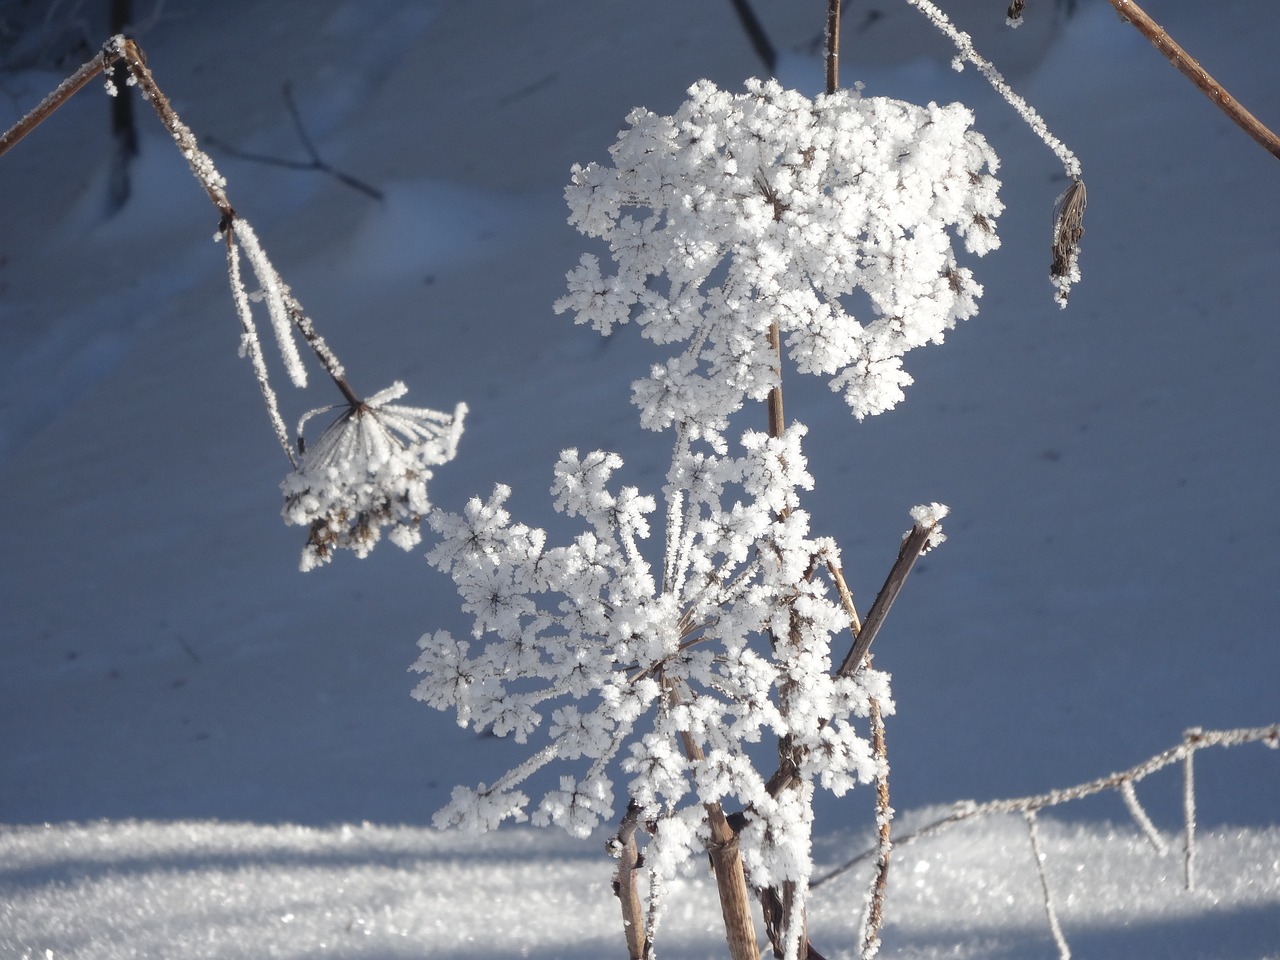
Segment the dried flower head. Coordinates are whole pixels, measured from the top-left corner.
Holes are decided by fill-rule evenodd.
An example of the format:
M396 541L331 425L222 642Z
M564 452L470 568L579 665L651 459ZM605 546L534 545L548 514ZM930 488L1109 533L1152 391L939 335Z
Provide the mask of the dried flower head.
M382 527L390 527L389 538L406 551L421 541L418 523L429 508L425 482L432 477L431 466L448 462L455 456L467 406L459 404L452 415L389 403L405 394L405 384L397 382L362 403L338 405L345 409L309 450L302 440L303 427L311 417L339 408L330 406L309 412L298 424L299 465L281 484L286 499L283 515L287 523L311 527L300 565L304 572L329 561L335 549L348 548L364 558L381 537Z
M1083 218L1087 200L1087 192L1083 180L1076 179L1056 200L1051 268L1051 279L1057 290L1059 305L1065 308L1071 285L1080 279L1079 260L1079 242L1084 233Z

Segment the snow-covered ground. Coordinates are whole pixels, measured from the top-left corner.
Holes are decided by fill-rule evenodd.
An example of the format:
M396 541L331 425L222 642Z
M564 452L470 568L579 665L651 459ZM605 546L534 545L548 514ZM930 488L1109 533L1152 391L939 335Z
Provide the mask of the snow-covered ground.
M520 754L514 745L468 733L409 697L417 636L439 627L466 630L446 580L392 547L300 576L298 531L278 523L280 456L242 360L211 209L157 123L142 115L143 151L130 207L105 221L106 99L86 90L0 163L0 485L5 497L0 607L0 895L0 957L591 956L623 953L602 845L516 829L478 841L424 828L453 785L491 778ZM1081 0L1072 19L1029 3L1025 28L1010 33L989 0L946 3L1083 160L1090 199L1080 285L1059 313L1045 275L1057 163L970 70L958 76L922 18L897 0L849 5L842 70L873 93L970 102L1003 160L1003 248L974 266L986 289L979 316L906 364L917 380L901 409L857 425L821 387L788 384L789 415L808 424L816 525L841 541L853 588L866 605L892 560L912 503L947 502L949 543L923 561L877 643L877 664L892 672L899 711L889 728L895 804L910 827L952 801L1038 793L1127 767L1177 742L1184 727L1252 727L1280 720L1277 457L1280 169L1100 0ZM139 34L158 79L194 132L252 151L301 158L280 89L287 81L325 160L384 191L382 204L321 175L216 156L232 196L365 391L405 379L412 404L472 408L458 461L438 471L432 499L451 509L505 481L524 520L553 525L545 490L561 447L620 449L631 481L651 487L666 465L656 438L637 433L626 395L638 361L630 331L603 342L550 310L584 244L565 223L561 193L571 163L601 159L632 105L670 112L700 76L732 88L761 70L727 2L538 0L481 6L454 0L234 0L218 5L169 0ZM1159 858L1112 794L1041 815L1047 874L1065 934L1080 957L1280 957L1280 758L1252 745L1199 754L1200 888L1182 892L1180 851ZM890 892L887 956L1055 956L1022 819L968 822L901 850ZM1263 121L1280 124L1273 49L1280 9L1262 0L1149 0L1148 10ZM789 83L817 88L821 10L759 0ZM691 877L659 936L666 956L721 956L703 877ZM852 870L819 890L813 940L830 956L851 956L864 875ZM819 806L820 863L836 867L868 843L871 799L862 791ZM0 127L62 79L50 72L0 77ZM1141 799L1173 841L1182 787L1170 771L1145 782ZM332 399L285 396L289 417Z

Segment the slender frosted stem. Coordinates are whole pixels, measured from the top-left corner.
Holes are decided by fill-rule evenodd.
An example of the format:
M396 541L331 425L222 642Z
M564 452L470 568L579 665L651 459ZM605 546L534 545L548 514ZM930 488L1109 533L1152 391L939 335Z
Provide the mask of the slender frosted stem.
M1027 811L1024 815L1027 825L1034 858L1040 882L1047 921L1061 960L1070 960L1071 953L1060 924L1053 902L1045 868L1046 858L1040 843L1036 815L1034 811Z

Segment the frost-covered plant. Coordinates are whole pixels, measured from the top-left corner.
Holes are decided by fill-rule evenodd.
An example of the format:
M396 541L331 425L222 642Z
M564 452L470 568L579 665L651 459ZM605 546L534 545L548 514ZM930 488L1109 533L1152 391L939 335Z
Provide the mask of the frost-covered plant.
M430 507L426 487L433 466L449 462L455 456L467 407L460 403L452 414L392 404L408 391L401 382L362 400L348 384L343 366L307 316L267 256L250 224L234 214L223 216L221 232L226 245L230 286L242 329L241 354L251 360L276 436L293 468L280 485L286 501L282 513L287 524L305 526L309 531L299 566L304 572L328 562L337 549L350 549L363 559L381 539L383 527L390 528L389 539L407 551L421 542L419 523ZM294 337L299 332L343 396L343 403L312 410L300 419L296 433L296 455L288 439L257 332L252 303L263 302L288 376L295 387L305 387L309 379ZM342 411L312 446L307 447L302 430L312 417L336 410ZM260 288L252 294L245 288L240 261L242 248ZM202 162L191 161L220 192L221 181L206 156Z
M683 423L717 445L727 418L747 399L763 399L777 383L768 331L776 322L799 371L827 376L859 418L894 407L911 379L902 369L903 353L941 339L948 328L974 313L981 288L952 252L952 232L979 256L997 246L996 155L970 128L972 113L960 104L921 106L847 90L810 100L773 82L754 81L743 95L729 95L705 81L694 86L681 110L667 118L637 109L611 152L613 165L576 168L567 193L574 223L584 234L608 241L617 271L604 277L597 258L587 254L570 277L570 293L557 304L604 333L631 315L655 343L687 342L688 348L634 386L644 425L656 430ZM857 310L845 299L856 291L866 296Z
M614 272L587 255L569 277L569 292L557 305L605 334L633 319L651 341L676 346L675 355L632 386L642 425L673 435L673 457L661 492L663 543L645 553L659 498L612 482L622 460L615 453L565 451L554 468L553 505L584 528L563 546L509 516L505 486L457 514L437 511L429 519L440 540L428 559L451 576L473 621L469 640L441 631L422 637L415 696L468 724L526 742L543 726L545 745L492 784L457 789L435 822L481 829L525 817L584 836L617 810L619 785L646 826L652 901L645 932L652 938L662 904L655 891L699 850L710 850L725 899L718 853L732 844L761 898L775 948L796 957L803 942L814 788L841 793L878 775L879 763L858 719L892 710L887 675L833 658L837 635L858 625L843 585L835 542L813 535L799 492L813 487L801 447L804 425L730 433L734 413L780 389L779 343L800 371L826 376L859 418L892 408L909 382L900 358L973 313L980 288L952 250L955 236L977 255L995 247L996 159L962 107L921 107L847 90L812 100L770 82L752 82L738 95L701 81L673 117L636 110L611 151L613 165L575 168L566 195L578 229L609 242ZM579 765L536 801L521 789L532 773L557 759ZM761 768L751 747L769 735L778 739L779 768ZM936 543L942 507L917 517Z
M137 87L159 117L188 163L191 173L219 212L218 238L224 242L233 303L242 328L240 354L251 362L275 434L293 470L283 482L285 522L309 526L310 533L300 564L304 571L329 560L336 548L350 548L363 557L380 538L382 527L391 527L389 538L408 550L419 542L418 522L429 506L425 487L433 466L453 459L466 407L460 403L452 414L388 404L406 393L400 382L364 401L352 388L335 353L323 339L273 265L250 224L232 208L226 193L226 181L158 86L136 41L119 34L0 138L0 154L4 153L95 77L107 73L106 90L111 97L122 95L109 71L122 65L129 87ZM257 329L253 304L263 304L289 380L297 388L307 387L308 376L295 336L300 334L344 399L345 410L308 452L302 439L302 428L312 415L338 408L329 406L304 417L298 429L296 454L289 440ZM241 258L247 259L258 288L251 291L246 284Z
M453 415L389 403L407 393L404 383L399 382L358 404L342 404L309 412L298 425L299 438L308 418L341 408L342 412L309 449L301 443L301 461L281 485L286 498L284 516L287 523L310 527L309 538L303 554L303 571L328 561L335 549L349 548L362 558L379 542L382 527L390 527L389 539L407 551L421 542L419 523L430 507L426 493L426 481L432 477L431 466L447 462L454 458L467 406L459 404Z

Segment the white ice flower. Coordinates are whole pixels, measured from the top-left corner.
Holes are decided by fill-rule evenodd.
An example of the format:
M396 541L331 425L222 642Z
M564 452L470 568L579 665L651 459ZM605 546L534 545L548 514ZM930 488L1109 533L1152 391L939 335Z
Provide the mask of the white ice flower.
M952 234L979 256L999 245L993 227L1002 206L996 197L996 157L981 136L968 128L973 116L961 105L922 107L844 90L812 101L773 82L750 81L744 94L730 95L704 80L690 89L688 101L671 117L634 110L612 151L612 166L576 167L567 193L572 221L583 233L607 240L616 271L607 277L591 255L568 275L569 291L556 305L603 332L632 318L657 343L686 342L687 349L636 383L634 397L646 426L656 430L683 423L715 441L746 399L762 399L777 381L767 331L776 323L800 370L828 377L859 418L891 408L911 381L900 365L903 352L940 339L955 322L973 314L981 288L952 252Z
M613 481L623 462L615 453L563 451L550 487L557 510L582 522L583 530L563 546L552 546L544 532L514 521L506 506L511 490L499 485L488 500L473 499L460 514L434 510L429 521L440 539L427 558L453 579L472 623L471 640L456 640L443 630L423 637L415 670L424 674L413 695L439 709L455 709L459 722L520 740L540 738L547 746L489 788L459 792L438 820L475 826L526 816L583 835L612 813L615 784L662 825L675 813L717 803L746 811L759 828L747 836L767 877L783 876L808 845L809 819L794 814L795 798L774 796L746 746L769 736L784 737L796 757L801 792L815 785L841 793L870 776L870 745L849 720L865 713L870 697L862 679L833 676L831 648L849 628L848 614L819 578L810 576L817 559L833 548L809 535L809 515L799 506L798 491L812 485L801 443L806 430L796 423L777 438L748 430L735 457L677 445L664 494L669 518L661 578L641 550L656 500ZM553 761L582 765L581 775L561 775L559 787L533 798L512 789L535 769Z
M298 437L310 417L341 408L342 413L309 448L299 442L302 459L281 484L285 499L283 514L287 523L311 528L300 566L306 571L331 560L334 550L347 547L363 558L380 539L383 527L390 527L389 538L407 551L421 540L417 524L430 507L426 490L432 466L448 462L455 454L467 407L460 403L452 414L392 404L407 391L399 381L363 402L311 411L299 422Z

